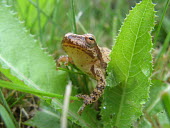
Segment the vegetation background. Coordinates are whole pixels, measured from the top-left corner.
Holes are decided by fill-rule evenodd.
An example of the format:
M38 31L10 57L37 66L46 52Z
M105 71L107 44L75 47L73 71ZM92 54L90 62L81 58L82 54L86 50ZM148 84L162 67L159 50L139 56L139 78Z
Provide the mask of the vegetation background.
M61 55L65 54L61 47L61 41L64 35L69 32L73 32L79 34L90 33L94 34L99 45L107 47L111 49L124 19L129 12L140 0L90 0L25 0L1 0L1 2L5 2L7 5L11 5L11 10L18 13L15 15L20 21L24 21L24 25L29 32L39 41L42 48L56 59ZM153 67L152 82L153 84L151 88L150 99L152 102L147 103L151 106L144 110L144 114L133 125L133 127L148 127L161 128L170 127L170 96L169 94L170 78L170 9L169 0L153 0L152 2L156 4L155 7L156 12L155 25L152 33L153 49L152 53L153 57ZM1 106L0 105L1 119L0 127L4 128L7 121L10 120L20 127L28 127L35 126L43 128L44 127L60 127L60 114L61 110L55 110L42 100L32 94L19 92L14 90L9 90L3 87L0 98ZM89 78L83 74L80 79L82 80L76 79L77 75L71 75L70 78L75 85L82 85L80 89L81 91L88 92L89 90L83 88L85 84L94 84L94 82L89 82ZM83 125L76 123L71 119L68 123L68 127L80 127ZM10 81L10 78L1 72L0 76L1 80ZM9 119L3 117L2 111L7 111L6 115L9 115ZM150 113L148 109L152 109L152 112ZM100 120L100 115L97 120ZM83 80L83 83L80 81Z

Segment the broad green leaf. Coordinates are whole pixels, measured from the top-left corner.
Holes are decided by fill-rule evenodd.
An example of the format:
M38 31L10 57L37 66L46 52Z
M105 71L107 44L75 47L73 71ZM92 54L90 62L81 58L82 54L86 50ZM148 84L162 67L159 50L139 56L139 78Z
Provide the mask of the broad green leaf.
M24 87L24 82L18 79L14 76L12 75L9 69L5 69L1 67L1 64L0 67L0 71L6 76L8 76L8 79L13 82L17 84L23 85Z
M5 108L0 104L0 116L3 120L7 128L16 128L10 116Z
M144 117L141 118L143 119L138 122L136 123L138 123L136 127L137 128L152 128L152 126L150 122Z
M141 122L138 123L140 124L136 125L136 127L134 128L158 128L156 127L165 128L169 128L170 126L168 118L165 111L163 109L162 112L156 114L152 117L151 117L148 115L147 115L149 119L144 118Z
M53 113L49 111L42 109L40 110L42 111L38 111L34 117L30 120L26 122L27 126L28 124L32 126L36 126L38 128L59 128L60 126L60 115L58 115L55 113Z
M165 111L162 112L157 114L157 118L158 118L157 122L159 122L160 127L165 128L169 128L170 126L169 120Z
M149 122L155 122L155 118L158 114L163 112L164 111L163 106L161 100L161 93L167 88L166 84L159 80L152 80L152 85L150 89L149 98L150 96L149 100L145 105L145 107L143 111L145 112L143 116L137 121L134 123L139 125L137 126L140 128L148 128L155 127ZM161 120L160 124L163 124ZM157 125L156 122L154 125ZM149 118L149 119L147 118L148 116ZM167 118L166 116L165 120Z
M140 121L138 125L137 124L135 128L158 128L156 127L165 128L169 128L170 126L168 118L165 111L163 109L162 112L160 112L156 114L153 116L146 115L146 118L142 119L142 121ZM149 119L146 119L147 118Z
M162 101L166 112L169 120L170 122L170 97L169 92L164 92L164 94L162 96Z
M10 11L10 8L2 4L0 6L0 64L3 69L9 69L11 74L24 82L23 86L27 85L28 86L34 89L40 90L46 92L55 93L60 95L64 95L65 87L68 78L66 72L60 71L56 71L56 66L53 58L43 51L38 42L34 40L32 36L27 32L23 25L20 21L13 16L13 11ZM85 112L81 116L77 114L78 108L82 105L82 101L75 101L70 104L69 115L69 119L84 127L97 127L99 124L96 118L96 112L93 110L91 110L87 107ZM56 109L61 110L63 101L58 99L53 99L52 106ZM7 74L6 70L0 70L6 75L10 77L9 72ZM14 82L19 83L14 80ZM24 89L26 88L21 88Z
M63 94L64 90L64 88L59 88L60 86L62 87L67 84L65 83L67 78L64 72L58 71L56 71L56 67L53 58L46 53L44 53L37 42L27 33L22 24L19 24L19 21L12 16L13 12L9 12L9 10L1 5L0 12L0 62L2 66L2 68L7 68L11 69L11 74L15 75L16 76L22 80L28 85L35 88L40 90L44 90L60 94Z
M55 110L46 104L42 102L40 106L40 107L39 111L36 112L34 117L29 120L25 122L24 123L24 124L28 124L32 126L36 126L38 128L59 128L60 126L60 113L55 111Z
M111 127L115 126L121 128L126 128L130 127L133 122L142 115L142 107L148 99L149 90L150 84L150 78L152 70L152 61L151 52L152 46L151 37L150 33L152 28L154 25L154 6L151 0L143 0L142 2L136 5L136 7L131 10L130 13L125 20L121 28L114 47L113 48L111 54L111 60L108 66L108 76L107 81L109 86L105 90L102 107L102 111L101 113L105 128L106 127Z
M144 111L145 111L151 116L156 115L154 114L160 113L163 109L162 103L161 100L161 94L167 87L167 85L161 81L159 80L152 80L152 85L150 89L149 98L150 96L149 100L145 105Z

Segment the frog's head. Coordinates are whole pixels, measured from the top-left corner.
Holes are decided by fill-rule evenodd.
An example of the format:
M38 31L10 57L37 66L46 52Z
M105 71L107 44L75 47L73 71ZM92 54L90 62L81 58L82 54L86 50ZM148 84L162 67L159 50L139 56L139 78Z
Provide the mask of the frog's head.
M71 33L67 33L67 35L66 33L62 41L62 46L64 50L65 50L68 55L71 53L69 52L72 52L76 50L77 51L82 51L87 54L93 58L94 58L96 55L97 57L98 51L99 53L98 48L95 37L94 35L90 34L79 35Z
M102 56L101 52L96 42L94 35L90 34L79 35L71 33L67 33L64 37L62 41L62 46L65 51L68 55L68 56L72 58L74 63L79 67L82 67L78 65L88 65L93 63L97 61L99 61L102 67L106 67L106 64L103 59Z
M69 45L70 46L79 46L83 48L92 48L96 46L96 40L94 35L90 34L79 35L71 33L67 33L67 35L66 33L62 41L62 45L65 46Z

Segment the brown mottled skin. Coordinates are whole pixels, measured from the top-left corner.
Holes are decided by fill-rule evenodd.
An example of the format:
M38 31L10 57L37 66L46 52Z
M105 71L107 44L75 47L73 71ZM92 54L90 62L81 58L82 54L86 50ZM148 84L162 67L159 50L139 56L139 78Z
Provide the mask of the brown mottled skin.
M64 37L62 41L62 46L65 51L68 55L69 56L63 56L58 59L58 63L61 62L65 62L65 64L69 63L69 62L73 63L82 71L97 81L97 83L96 87L90 95L77 95L77 97L84 99L84 103L80 109L79 109L78 113L81 114L85 107L87 105L97 101L102 94L106 85L106 81L105 78L107 62L109 61L109 58L110 50L106 48L99 47L96 42L95 37L91 34L78 35L76 34L71 33L67 33Z

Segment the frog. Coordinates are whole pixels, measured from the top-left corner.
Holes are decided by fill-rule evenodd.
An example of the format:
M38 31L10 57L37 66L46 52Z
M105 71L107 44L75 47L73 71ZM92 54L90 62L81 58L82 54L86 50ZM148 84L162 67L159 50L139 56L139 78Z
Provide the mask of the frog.
M80 35L72 33L67 33L63 38L62 42L61 42L63 50L65 51L67 55L65 56L61 56L57 61L59 67L60 65L60 63L64 63L66 66L69 63L73 64L84 73L86 74L93 79L97 81L97 84L93 91L92 91L90 95L84 94L79 94L75 96L83 100L83 104L78 111L78 114L81 115L86 106L95 102L101 97L103 93L106 86L106 71L107 65L110 60L109 53L110 55L111 50L105 47L99 47L97 44L96 39L94 35L89 33L87 34Z

